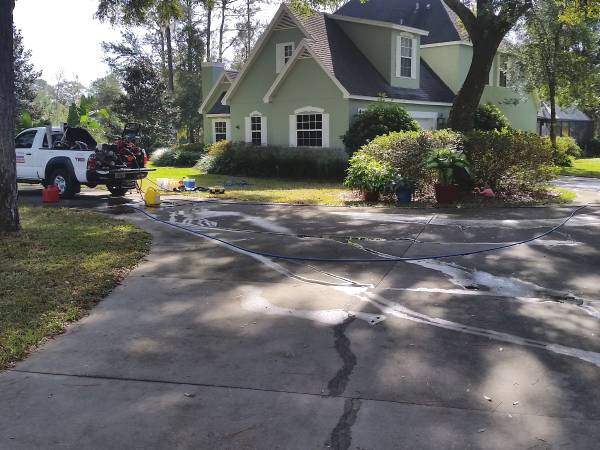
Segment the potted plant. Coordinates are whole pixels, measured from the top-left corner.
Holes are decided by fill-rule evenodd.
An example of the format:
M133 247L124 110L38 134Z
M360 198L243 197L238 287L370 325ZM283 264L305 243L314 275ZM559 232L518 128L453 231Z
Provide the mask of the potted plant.
M374 202L378 201L380 194L385 191L389 191L393 185L394 177L394 172L390 164L385 162L380 162L371 156L359 151L349 160L349 165L344 183L348 187L355 189L361 192L363 199L368 202Z
M393 189L395 193L398 205L399 204L412 202L412 198L415 188L415 181L409 178L397 175L394 180L393 185Z
M427 167L438 171L438 182L435 186L435 195L437 203L452 203L458 198L459 189L455 182L455 171L460 168L469 173L468 163L465 156L462 152L449 149L450 148L439 148L433 150L427 159L426 163Z

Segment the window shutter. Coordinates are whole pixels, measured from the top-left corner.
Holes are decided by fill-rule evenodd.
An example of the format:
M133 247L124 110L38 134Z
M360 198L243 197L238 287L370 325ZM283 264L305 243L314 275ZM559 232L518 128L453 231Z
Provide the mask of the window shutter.
M289 115L289 146L291 147L295 147L297 146L296 139L296 116L294 115Z
M267 137L267 117L262 115L261 120L261 145L266 146L268 142Z
M401 68L400 70L401 64L401 36L397 36L396 39L396 45L395 66L395 75L396 77L400 77L401 73Z
M417 54L418 49L417 46L417 39L414 35L411 39L412 45L412 49L411 70L411 78L416 79L417 69L417 61L420 59Z
M330 115L328 114L322 114L322 147L329 147L329 123Z
M230 119L225 119L226 127L226 139L227 141L231 141L231 123Z
M251 118L249 117L245 117L245 142L248 143L252 142L251 135Z

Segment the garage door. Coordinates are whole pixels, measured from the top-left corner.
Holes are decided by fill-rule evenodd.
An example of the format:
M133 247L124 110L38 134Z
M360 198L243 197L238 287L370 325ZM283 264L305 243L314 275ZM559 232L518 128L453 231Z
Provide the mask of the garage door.
M436 128L436 119L430 118L415 118L415 119L418 123L421 129L428 130L432 130Z
M432 130L437 128L437 122L438 114L437 112L419 111L408 111L409 115L416 120L419 125L421 129Z

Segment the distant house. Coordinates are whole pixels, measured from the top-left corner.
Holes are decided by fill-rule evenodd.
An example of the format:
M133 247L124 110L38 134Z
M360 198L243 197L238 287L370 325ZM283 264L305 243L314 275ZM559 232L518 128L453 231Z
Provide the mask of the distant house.
M341 138L360 110L383 95L389 101L401 104L423 129L435 129L445 125L454 98L466 77L472 57L472 46L453 12L440 0L417 1L413 0L351 0L333 14L312 12L308 15L298 14L283 4L257 43L247 62L238 73L227 71L220 63L204 63L203 68L203 82L204 100L200 110L204 117L205 142L213 142L224 139L263 145L269 144L297 147L343 147ZM531 96L524 98L507 86L507 55L499 54L495 59L480 103L491 102L499 106L514 127L530 131L536 131L537 100Z
M593 136L593 120L585 113L574 107L562 108L557 105L556 110L557 125L556 132L557 136L570 136L574 138L580 146L584 147ZM538 125L538 134L545 136L550 135L550 105L542 101L538 113L537 121Z

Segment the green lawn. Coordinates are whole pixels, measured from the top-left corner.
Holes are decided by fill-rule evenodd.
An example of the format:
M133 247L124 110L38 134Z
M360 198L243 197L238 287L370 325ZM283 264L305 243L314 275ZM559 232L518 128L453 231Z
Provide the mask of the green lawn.
M98 301L106 295L149 250L150 235L133 225L95 213L63 208L20 206L22 232L0 236L0 368L6 367L12 362L25 356L29 350L47 336L59 333L67 323L81 317Z
M196 192L190 195L205 197L213 197L252 201L289 203L319 205L344 205L351 201L352 193L340 183L309 181L291 181L272 179L245 177L236 177L225 175L215 175L205 174L194 168L156 167L157 171L150 173L148 178L153 181L159 178L180 179L184 177L196 179L196 186L208 187L213 186L221 186L227 181L232 180L236 181L245 180L251 184L243 187L226 187L224 195L213 196L207 193ZM142 184L143 189L154 185L146 179Z
M209 187L222 185L229 180L245 180L251 184L247 187L226 187L224 195L214 195L198 192L183 194L203 197L263 202L274 202L315 205L351 206L359 206L365 204L361 199L340 183L311 181L292 181L273 179L245 177L236 177L225 175L212 175L203 173L194 168L156 167L156 171L149 174L148 178L153 181L160 178L180 179L184 177L194 178L197 186ZM562 188L551 188L559 196L533 201L518 201L508 202L501 200L495 200L476 198L469 202L460 204L461 207L500 206L510 204L563 203L571 201L575 196L575 192ZM414 207L431 206L436 205L431 203L415 203L406 205ZM155 185L150 181L144 180L142 184L143 189ZM380 202L379 205L389 206L389 203Z
M600 178L600 158L589 158L587 159L579 159L575 160L572 167L566 167L561 169L561 174L566 175L579 176Z

